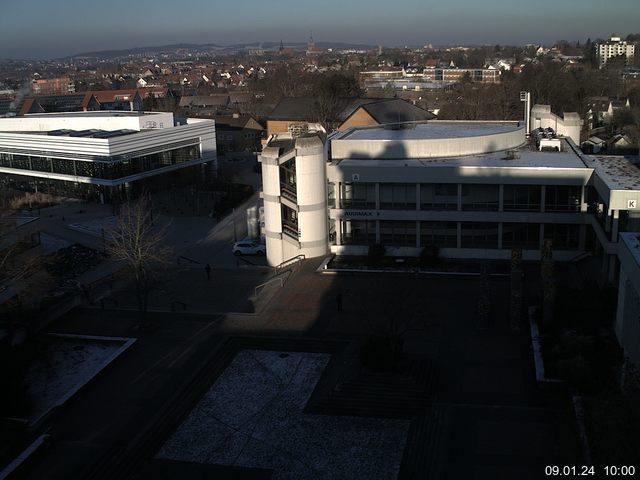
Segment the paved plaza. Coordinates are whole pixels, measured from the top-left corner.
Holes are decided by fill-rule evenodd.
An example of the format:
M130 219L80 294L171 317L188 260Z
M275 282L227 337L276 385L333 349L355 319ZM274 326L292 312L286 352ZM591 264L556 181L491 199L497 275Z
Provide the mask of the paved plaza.
M48 428L55 442L33 463L29 478L119 478L130 474L177 478L189 472L195 477L215 474L217 478L287 478L283 462L252 463L246 450L237 462L203 464L186 449L181 457L172 436L216 382L246 348L277 352L319 352L330 359L304 410L311 415L331 415L358 430L348 418L397 419L409 425L391 450L404 442L397 478L483 479L510 478L539 478L544 465L581 462L571 405L563 393L541 390L536 386L527 330L510 330L507 317L508 282L499 276L491 279L491 323L480 326L477 320L477 301L480 290L478 277L435 277L407 275L322 275L315 271L321 260L307 260L282 287L273 289L260 309L252 313L162 312L148 314L150 325L141 327L135 311L78 309L50 327L59 332L138 337L135 346L85 388L51 419ZM359 353L367 338L389 332L390 325L403 333L403 354L395 371L375 373L362 366ZM189 284L208 285L203 272L176 271L175 278L189 304L196 304L203 292ZM247 281L251 270L236 269L234 275L219 274L231 290ZM338 438L319 437L318 452ZM317 347L315 342L339 342L335 348ZM228 292L211 288L209 296L228 296ZM336 298L341 293L343 300L342 311L338 311ZM235 289L238 298L249 293L240 287ZM322 462L318 460L309 468L322 470ZM227 398L228 404L244 400L238 391L239 399ZM211 415L228 415L214 407ZM283 444L291 445L291 439L282 438Z

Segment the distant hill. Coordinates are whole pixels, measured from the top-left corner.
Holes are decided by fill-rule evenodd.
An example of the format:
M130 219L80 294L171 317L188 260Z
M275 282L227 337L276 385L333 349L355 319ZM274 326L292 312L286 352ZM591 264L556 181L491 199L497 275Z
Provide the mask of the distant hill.
M225 46L211 43L203 44L173 44L160 46L138 47L126 49L85 52L72 55L64 58L79 58L83 57L100 58L104 59L134 55L150 55L169 54L174 53L178 50L185 50L195 52L204 53L208 52L212 53L239 52L237 51L261 48L268 51L272 51L277 50L280 46L280 42L258 42L234 44ZM374 46L362 44L355 44L339 42L321 42L316 42L316 47L325 50L330 48L335 50L354 49L369 49L374 48ZM283 45L288 48L292 48L296 50L306 50L307 42L288 42Z

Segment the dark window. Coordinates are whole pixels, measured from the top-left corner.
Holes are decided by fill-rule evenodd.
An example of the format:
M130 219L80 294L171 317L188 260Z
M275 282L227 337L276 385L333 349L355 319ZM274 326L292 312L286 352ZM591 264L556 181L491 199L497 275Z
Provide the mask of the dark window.
M540 245L540 224L516 223L503 223L503 248L539 249Z
M499 203L499 185L468 184L462 184L462 210L471 211L498 211Z
M420 194L421 210L434 210L438 211L445 210L457 210L458 206L458 184L420 184Z
M545 189L545 211L579 211L580 209L581 186L547 186Z
M375 183L343 183L341 186L341 204L342 208L355 208L374 209L376 206L376 202Z
M461 243L462 248L498 248L498 223L482 222L463 222L461 225L462 245Z
M541 203L541 187L533 185L504 185L504 198L503 207L505 211L540 211Z
M381 221L380 226L381 242L383 245L394 246L416 246L416 221Z
M346 220L341 222L341 238L343 244L349 244L368 245L376 243L376 221L354 220Z
M422 221L420 224L421 246L456 247L457 245L457 222L436 222Z
M383 209L410 210L416 210L416 184L380 184L380 208Z
M560 250L577 250L579 243L579 225L569 224L545 224L544 229L544 238L552 240L552 248Z

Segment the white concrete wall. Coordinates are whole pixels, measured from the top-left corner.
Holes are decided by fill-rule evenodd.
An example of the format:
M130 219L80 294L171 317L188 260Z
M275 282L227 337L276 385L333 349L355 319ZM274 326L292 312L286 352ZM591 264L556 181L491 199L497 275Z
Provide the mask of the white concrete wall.
M531 115L531 130L538 128L552 128L558 134L570 138L576 145L580 145L580 133L582 121L577 113L573 112L566 112L562 118L552 113L550 105L541 105L537 104L532 108Z
M323 141L318 136L306 138L298 138L296 142L296 171L298 215L298 225L300 233L299 241L301 245L300 252L309 258L325 255L328 249L328 241L326 177L326 173Z
M66 158L91 161L91 157L103 157L131 153L141 150L146 150L150 153L166 150L167 145L193 140L190 144L200 143L203 156L208 156L215 160L216 152L215 122L211 120L201 121L196 123L168 128L149 130L107 139L80 137L54 136L2 131L3 126L0 118L0 151L12 151L12 149L45 151L53 158Z
M363 140L343 138L332 141L332 158L336 159L355 158L426 158L463 156L507 150L517 148L525 143L525 126L510 132L479 136L429 139L387 140Z
M93 129L99 129L108 131L124 129L138 130L160 128L172 128L174 124L173 114L168 112L155 112L143 114L109 111L102 112L83 112L36 114L5 118L0 118L0 131L7 132L43 132L60 129L80 130Z
M259 157L262 164L263 195L265 245L266 245L268 264L274 266L280 264L284 259L282 232L282 226L280 196L279 167L278 163L279 149L266 146Z

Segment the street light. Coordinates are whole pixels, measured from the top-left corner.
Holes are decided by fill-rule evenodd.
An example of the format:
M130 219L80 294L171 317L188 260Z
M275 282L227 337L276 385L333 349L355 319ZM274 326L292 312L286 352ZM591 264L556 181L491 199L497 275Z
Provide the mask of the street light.
M524 91L520 91L520 101L525 103L525 133L528 138L530 131L530 122L531 96L530 92Z

